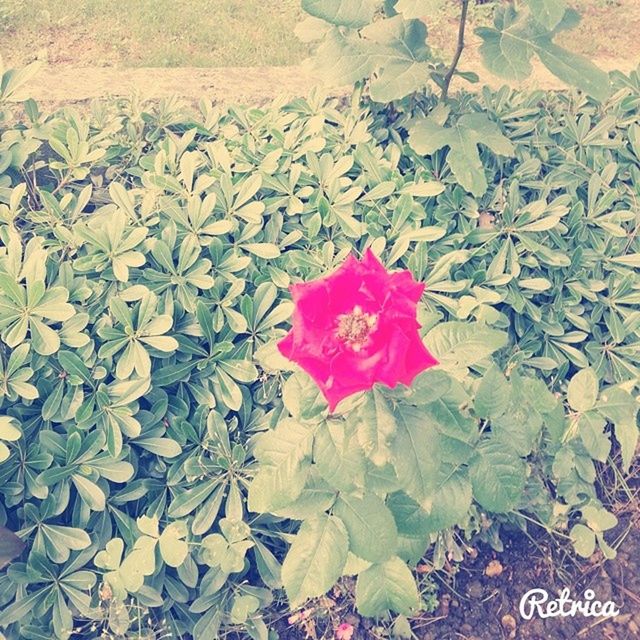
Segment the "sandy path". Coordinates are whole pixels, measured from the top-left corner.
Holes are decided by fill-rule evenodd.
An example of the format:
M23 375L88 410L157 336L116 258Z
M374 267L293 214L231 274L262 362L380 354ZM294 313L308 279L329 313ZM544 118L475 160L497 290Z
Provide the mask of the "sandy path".
M42 68L36 76L14 96L14 101L20 101L30 97L41 103L50 104L73 103L109 96L127 96L137 91L143 98L157 98L176 96L192 100L207 99L214 102L258 104L280 95L295 96L307 94L316 83L301 67L161 68L71 67L58 66ZM558 89L564 86L543 68L539 68L520 88ZM636 68L638 61L615 58L606 58L593 61L607 71L618 69L627 73ZM478 72L482 80L491 86L501 86L504 82L472 64L465 64L464 69ZM343 93L346 89L334 88L331 93ZM457 86L474 86L460 81Z

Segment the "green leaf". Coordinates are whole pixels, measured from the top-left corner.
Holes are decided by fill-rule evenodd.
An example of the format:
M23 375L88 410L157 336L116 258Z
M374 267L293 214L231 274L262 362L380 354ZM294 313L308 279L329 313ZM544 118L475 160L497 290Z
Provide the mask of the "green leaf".
M460 442L464 443L472 441L475 437L477 433L477 421L465 414L467 413L461 409L461 405L467 400L453 397L442 397L424 406L425 418L436 427L441 434L450 440L454 439ZM464 453L465 449L463 445L459 453ZM449 443L449 449L453 446ZM455 451L449 451L450 454Z
M170 517L177 518L184 517L193 511L208 498L219 485L215 482L207 481L203 481L188 489L177 494L170 504L167 512Z
M552 40L558 32L574 25L577 21L575 12L567 11L559 24L552 30L532 18L529 14L517 12L512 5L497 8L494 20L494 27L477 27L476 32L483 40L480 50L484 64L493 73L506 79L521 81L529 77L532 71L531 59L535 54L547 69L565 83L575 86L600 101L606 100L610 93L610 85L608 75L585 58L555 44ZM555 14L546 18L547 24L555 19ZM553 0L545 0L547 4Z
M286 407L293 416L301 420L309 421L316 420L328 409L328 405L321 391L310 376L305 373L299 372L290 376L284 384L282 391L283 401Z
M326 21L334 25L344 26L354 28L362 27L370 23L379 5L378 0L302 0L302 9L311 15Z
M264 259L270 259L277 258L280 254L280 249L275 245L271 243L248 243L243 245L242 245L244 249L257 256Z
M383 563L373 565L358 575L356 586L356 605L360 614L369 617L378 616L390 611L406 615L414 613L419 608L419 596L415 581L408 567L399 557L395 556Z
M434 491L431 509L428 513L416 502L403 492L396 492L389 497L388 505L393 514L398 527L398 532L404 536L425 539L431 534L455 525L463 521L469 510L472 500L472 487L463 470L453 470L450 466L446 466L441 472Z
M67 373L78 376L83 382L89 386L93 386L94 381L89 370L80 357L73 352L67 351L61 351L56 355L60 364Z
M569 383L567 390L567 400L572 409L581 412L588 411L594 407L597 399L599 387L598 378L592 368L585 368L575 374Z
M273 511L286 506L298 498L304 487L311 460L313 437L313 431L292 419L284 419L274 430L262 433L257 439L254 452L256 457L263 465L254 478L249 488L248 505L250 510L260 512Z
M395 522L391 513L382 500L373 493L365 492L362 497L341 494L334 506L333 513L343 521L349 536L349 548L352 553L361 558L373 562L380 562L395 554L397 543L397 532Z
M95 511L104 511L106 504L106 497L102 490L96 484L80 474L73 474L72 479L77 490L84 503L91 509Z
M601 462L605 462L610 451L611 445L610 439L604 431L606 424L606 420L593 411L582 413L577 419L577 426L580 437L587 451L591 457Z
M301 496L309 471L310 461L291 462L275 467L266 466L260 469L253 479L249 488L247 507L251 511L261 513L274 512L289 506Z
M511 397L511 388L505 376L495 364L487 372L482 379L475 397L474 404L474 408L477 415L484 419L502 415L507 409L509 405Z
M426 45L426 28L420 20L405 20L398 15L391 18L379 20L361 29L359 33L343 32L336 28L330 31L316 52L315 61L315 72L328 82L336 85L351 84L375 74L370 83L370 94L372 99L379 102L386 102L402 98L425 87L430 78L431 51Z
M339 518L323 514L304 521L290 548L282 566L282 582L293 609L310 598L323 595L331 588L341 575L346 562L349 542L345 526Z
M164 437L150 437L146 438L139 438L134 441L136 445L153 453L158 456L168 458L173 458L178 456L182 453L182 449L176 441L172 439Z
M444 322L437 325L428 333L425 339L425 345L429 350L440 362L443 367L451 367L455 368L468 367L478 363L507 344L507 336L505 332L490 328L479 323L467 323L455 322Z
M506 443L489 439L484 440L477 448L476 455L469 465L469 476L473 489L473 496L483 508L489 511L500 513L505 513L516 507L524 489L526 469L525 463Z
M464 114L449 128L438 123L434 117L421 118L413 121L409 127L409 144L418 154L431 155L442 148L449 147L447 162L459 184L476 196L482 196L487 190L487 182L483 163L479 154L478 145L486 146L498 155L513 156L515 152L512 143L501 133L500 128L485 115L480 113Z
M446 467L440 474L434 495L432 508L429 514L429 527L431 531L439 531L463 521L469 510L472 500L472 487L463 470L454 471Z
M110 570L116 570L119 568L124 550L124 543L122 539L118 538L115 538L106 542L105 549L97 553L94 560L94 564L98 567Z
M614 424L615 436L620 444L622 459L622 467L625 472L629 471L636 450L639 434L637 423L638 403L632 395L622 389L614 387L604 390L600 397L600 401L597 406L597 410Z
M595 551L596 540L594 532L588 527L582 524L575 524L570 531L570 536L576 552L581 556L587 558L591 557Z
M325 481L318 475L314 464L311 468L304 487L296 499L283 508L275 510L274 514L280 517L288 518L298 520L305 520L320 513L329 509L336 499L336 491Z
M344 423L326 421L319 426L315 433L313 448L313 456L315 468L320 476L333 487L340 490L347 490L353 487L355 482L364 475L364 469L365 459L363 451L358 442L355 431L347 429Z
M159 539L159 547L161 555L165 563L172 567L179 567L186 559L189 551L188 544L184 539L187 535L187 527L185 522L181 521L177 521L169 524L163 531Z
M380 390L374 387L372 391L366 395L364 403L358 408L356 416L358 427L358 439L367 457L377 466L382 466L391 459L391 444L397 429L396 420L386 400Z
M378 68L375 76L370 83L370 95L375 102L390 102L404 97L425 87L430 77L430 67L431 53L425 43L427 35L425 24L418 20L404 20L400 15L384 20L379 20L361 31L361 37L371 42Z
M429 422L421 410L411 406L399 405L395 413L397 424L397 433L392 445L393 462L400 484L404 490L422 506L428 511L431 507L433 492L440 464L438 451L439 447L438 431Z
M280 466L295 465L311 455L314 431L293 419L284 419L272 430L261 433L256 439L254 454L257 459L263 463L272 466Z
M313 60L315 73L327 83L338 86L348 84L353 84L369 76L374 71L376 64L375 55L370 46L356 33L345 33L334 27L328 33L317 50Z
M567 6L566 0L525 0L529 7L535 20L547 29L552 30L556 27L563 17L565 13Z
M587 505L581 508L582 515L588 525L594 532L599 533L615 528L618 523L618 519L614 514L599 506L593 505Z

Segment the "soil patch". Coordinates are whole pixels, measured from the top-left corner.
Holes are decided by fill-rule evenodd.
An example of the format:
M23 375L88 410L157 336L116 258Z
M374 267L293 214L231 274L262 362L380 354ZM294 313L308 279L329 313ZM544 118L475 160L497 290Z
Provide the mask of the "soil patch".
M415 625L421 640L496 640L500 639L533 640L629 640L640 637L640 531L628 519L619 528L632 527L619 548L617 558L611 561L605 561L596 555L592 561L574 564L568 557L560 558L554 544L537 543L537 548L522 533L510 535L507 539L504 552L499 554L484 548L474 561L462 563L454 584L445 586L439 608L432 617L423 619ZM566 586L575 600L584 600L583 593L589 589L594 591L596 599L602 602L613 600L621 610L615 618L568 617L522 619L519 612L520 599L532 588L546 589L551 600ZM487 576L496 573L496 565L502 569L499 575Z
M294 97L307 95L318 82L303 66L279 67L236 67L214 68L186 67L176 68L133 68L44 66L32 80L13 96L13 102L32 98L48 108L103 98L129 96L135 93L144 99L159 99L174 96L195 102L204 99L216 103L263 104L279 96ZM537 66L529 79L513 86L523 89L562 89L566 87L545 69ZM482 68L480 60L461 66L468 71L477 71L483 82L473 86L458 78L452 88L473 90L486 84L495 89L505 84L503 80L492 75ZM594 61L602 68L609 71L618 70L628 73L636 68L636 63L626 59L609 58ZM348 95L350 87L325 87L326 91L332 95Z

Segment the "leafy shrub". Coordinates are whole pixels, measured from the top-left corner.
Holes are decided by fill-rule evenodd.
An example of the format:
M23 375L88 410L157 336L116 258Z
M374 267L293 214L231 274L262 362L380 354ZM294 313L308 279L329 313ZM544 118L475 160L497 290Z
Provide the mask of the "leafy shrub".
M406 142L413 118L433 106L429 99L416 100L411 112L381 110L355 102L343 108L320 97L224 111L203 103L197 113L185 113L171 100L152 108L129 101L96 104L86 118L70 108L46 117L29 101L26 122L4 129L0 142L0 239L0 315L2 418L12 437L1 439L11 454L0 466L0 520L28 543L21 560L0 575L0 621L9 637L67 637L87 623L122 635L133 622L121 602L129 597L177 635L214 638L222 626L240 625L254 638L268 636L262 612L282 584L281 562L293 540L286 563L303 566L300 548L318 544L327 525L343 536L310 586L288 589L294 603L321 591L342 573L359 573L358 603L365 614L419 607L409 565L426 551L436 566L462 555L460 541L475 534L499 548L500 525L539 526L571 536L579 553L589 555L597 545L611 555L603 534L616 520L599 503L594 487L598 461L629 467L637 439L640 240L637 234L640 78L615 76L615 94L604 108L575 95L484 91L451 104L450 118L481 113L510 152L496 155L480 141L475 177L464 189L450 150L437 147L418 155ZM362 422L379 428L403 391L381 392L337 419L327 417L309 381L275 354L274 341L284 335L291 308L287 285L316 277L369 245L388 267L408 268L427 285L420 312L426 339L445 366L413 400L421 413L406 429L420 430L423 420L440 433L441 454L436 460L424 446L413 451L397 439L387 454L350 437ZM290 438L291 417L327 444L326 455L294 455L286 471L306 470L289 503L273 504L274 492L257 492L253 480L277 463ZM448 488L418 503L395 483L392 465L379 475L369 471L387 456L442 477ZM349 520L347 509L365 509L392 541L393 558L376 557L370 539ZM351 455L369 469L364 498L361 478L351 474ZM346 566L332 554L346 554L343 526L350 534ZM373 598L372 583L388 586L381 599ZM610 450L615 435L622 459ZM306 495L325 496L309 507Z
M458 67L465 42L465 32L470 0L460 0L460 18L456 50L451 61L445 61L428 46L428 25L431 17L443 9L446 0L302 0L302 7L309 15L297 28L298 37L306 41L319 43L311 63L315 72L331 84L342 85L367 80L371 98L378 102L387 103L417 93L434 84L441 89L442 100L447 98L451 80L455 75L472 82L478 82L477 74L461 71ZM521 81L532 75L532 59L538 59L546 69L568 85L577 87L599 100L605 100L610 95L609 76L587 59L554 42L579 23L580 15L563 0L525 0L521 3L496 3L493 27L477 27L476 33L482 41L479 51L484 65L490 72L509 81Z

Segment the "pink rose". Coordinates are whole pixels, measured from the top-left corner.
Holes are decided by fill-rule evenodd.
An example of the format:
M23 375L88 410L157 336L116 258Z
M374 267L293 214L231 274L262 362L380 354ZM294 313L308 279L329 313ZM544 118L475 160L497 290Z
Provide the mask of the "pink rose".
M342 265L330 275L307 283L292 285L290 289L295 306L292 330L277 345L283 355L301 366L316 382L326 398L331 412L342 399L357 392L371 389L375 383L381 383L394 388L398 382L409 386L417 374L438 363L421 342L417 317L417 303L424 289L424 285L416 281L408 270L389 272L371 251L367 250L361 262L350 255Z

